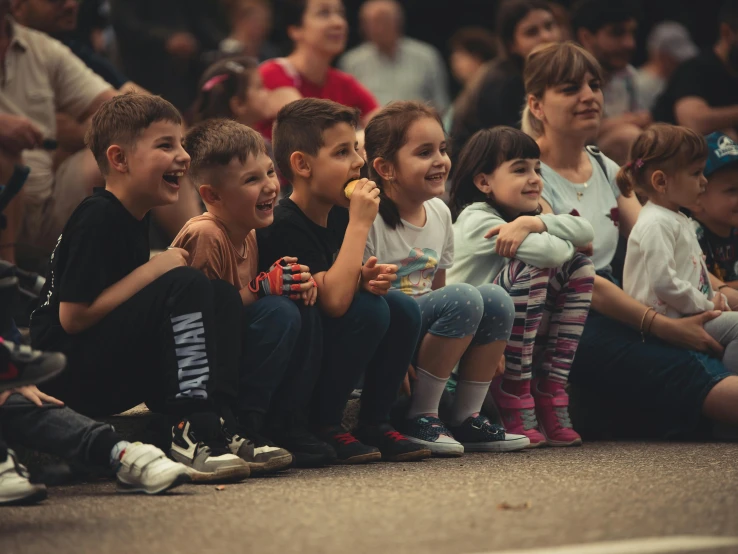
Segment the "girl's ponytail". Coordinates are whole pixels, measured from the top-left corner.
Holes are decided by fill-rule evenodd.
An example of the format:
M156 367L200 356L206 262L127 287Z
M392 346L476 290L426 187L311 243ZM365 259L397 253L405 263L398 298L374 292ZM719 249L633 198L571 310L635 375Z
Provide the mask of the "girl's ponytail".
M616 176L616 183L623 196L628 198L632 195L634 188L634 183L633 176L631 172L632 165L629 163L620 168Z

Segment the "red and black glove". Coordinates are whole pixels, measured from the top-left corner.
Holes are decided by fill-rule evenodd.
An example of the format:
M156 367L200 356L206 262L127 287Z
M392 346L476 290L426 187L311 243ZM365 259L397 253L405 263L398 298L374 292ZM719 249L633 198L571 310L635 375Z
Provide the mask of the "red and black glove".
M286 296L291 299L296 300L301 298L301 284L303 283L301 265L299 264L290 264L284 261L284 258L280 258L271 266L268 272L263 272L260 274L248 284L248 289L260 298L270 295L277 295ZM311 281L311 279L303 281L306 282Z

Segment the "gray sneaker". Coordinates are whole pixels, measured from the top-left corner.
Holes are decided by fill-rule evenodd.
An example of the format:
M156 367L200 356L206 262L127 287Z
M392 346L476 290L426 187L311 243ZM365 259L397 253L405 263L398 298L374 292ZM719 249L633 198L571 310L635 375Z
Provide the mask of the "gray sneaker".
M170 451L170 455L174 460L187 466L190 477L194 483L203 483L227 481L240 481L250 476L250 466L243 460L230 452L229 448L221 431L221 436L212 437L205 442L199 440L196 436L190 419L185 418L172 428L172 443Z
M287 468L292 464L292 454L288 451L274 445L267 440L255 435L252 440L246 436L245 432L237 433L231 433L225 425L223 429L231 453L238 456L248 464L252 475L278 472Z

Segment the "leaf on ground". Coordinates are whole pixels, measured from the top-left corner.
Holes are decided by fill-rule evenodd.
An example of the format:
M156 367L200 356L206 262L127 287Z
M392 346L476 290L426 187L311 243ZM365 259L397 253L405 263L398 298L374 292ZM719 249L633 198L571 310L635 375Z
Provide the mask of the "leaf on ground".
M527 501L521 504L511 504L507 502L502 502L496 507L500 510L523 511L531 508L531 502Z

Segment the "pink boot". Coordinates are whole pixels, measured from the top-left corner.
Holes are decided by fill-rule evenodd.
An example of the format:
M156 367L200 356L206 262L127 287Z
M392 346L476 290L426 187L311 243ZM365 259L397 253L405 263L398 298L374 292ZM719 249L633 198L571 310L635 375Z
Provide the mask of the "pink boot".
M520 396L516 396L507 392L502 389L503 378L496 378L491 385L489 391L500 415L504 427L507 432L526 436L530 441L529 449L546 445L546 439L538 429L538 422L536 418L534 398L529 394L524 394Z
M580 436L572 427L568 412L569 398L563 386L552 382L544 383L537 377L533 382L532 391L535 402L535 410L540 422L540 427L549 445L554 446L577 446L583 444ZM542 385L547 388L549 392L541 392Z

